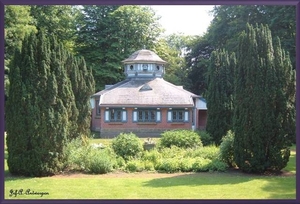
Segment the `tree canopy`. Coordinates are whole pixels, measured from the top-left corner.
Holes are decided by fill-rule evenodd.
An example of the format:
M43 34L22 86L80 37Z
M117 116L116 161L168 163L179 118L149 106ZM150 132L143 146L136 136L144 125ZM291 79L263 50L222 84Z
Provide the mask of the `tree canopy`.
M78 45L76 50L78 55L84 56L88 66L93 68L93 73L96 84L96 90L102 90L106 84L113 84L123 79L124 79L123 68L121 61L125 59L135 51L145 48L149 49L153 48L157 37L159 36L161 29L157 21L158 20L153 10L148 7L134 6L83 6L82 13L78 17L76 45Z
M188 66L189 72L188 78L191 82L190 90L196 93L204 95L208 87L206 80L206 74L208 70L208 60L213 50L221 49L225 49L229 52L238 52L238 42L237 40L239 36L246 28L247 23L255 25L256 24L263 24L268 26L274 36L278 36L284 49L290 54L291 62L294 69L295 69L295 52L296 12L296 6L281 6L259 5L223 5L221 6L215 6L212 12L214 17L206 33L202 36L198 37L197 41L192 44L189 48L189 52L186 56L186 61Z

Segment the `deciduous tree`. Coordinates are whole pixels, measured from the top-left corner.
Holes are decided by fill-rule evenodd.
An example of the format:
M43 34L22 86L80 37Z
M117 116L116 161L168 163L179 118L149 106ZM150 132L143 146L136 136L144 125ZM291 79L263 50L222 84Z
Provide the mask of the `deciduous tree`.
M105 6L96 5L92 6L83 6L82 14L78 18L78 33L76 41L78 46L76 50L78 54L84 56L88 67L92 67L96 85L96 90L102 90L106 84L113 84L124 79L123 69L121 61L125 59L135 51L145 48L150 49L154 47L154 42L160 31L155 14L150 8L138 6Z

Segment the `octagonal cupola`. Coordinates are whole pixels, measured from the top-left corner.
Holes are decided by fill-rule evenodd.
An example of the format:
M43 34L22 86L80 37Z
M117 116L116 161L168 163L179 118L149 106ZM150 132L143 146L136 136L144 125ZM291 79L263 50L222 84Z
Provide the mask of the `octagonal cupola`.
M124 71L127 78L153 78L157 77L161 78L164 76L165 70L165 65L167 62L161 59L157 54L152 51L144 49L135 52L128 58L122 61L124 64Z

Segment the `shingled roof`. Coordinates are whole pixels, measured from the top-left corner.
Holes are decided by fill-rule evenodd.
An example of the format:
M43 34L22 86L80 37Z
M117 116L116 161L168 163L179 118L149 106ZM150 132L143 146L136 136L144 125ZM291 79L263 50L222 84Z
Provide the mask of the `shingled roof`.
M182 87L174 85L168 82L161 78L156 78L152 79L128 79L118 83L112 86L93 95L93 97L100 96L100 106L130 107L139 106L152 107L156 106L163 107L193 107L194 103L192 98L196 98L201 97L192 93L183 89Z
M167 62L163 60L155 53L149 50L143 49L135 52L128 58L122 61L124 64L133 63L142 63L144 62L151 63L166 64Z

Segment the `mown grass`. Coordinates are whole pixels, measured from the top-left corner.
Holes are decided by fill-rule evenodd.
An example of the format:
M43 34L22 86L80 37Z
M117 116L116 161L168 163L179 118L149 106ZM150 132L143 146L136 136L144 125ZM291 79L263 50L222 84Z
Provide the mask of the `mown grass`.
M288 164L287 165L283 170L286 171L296 174L296 147L294 144L291 148L291 153Z
M83 174L68 176L34 178L18 177L10 175L7 165L5 160L5 186L4 193L5 199L296 199L296 156L295 147L293 145L290 160L285 170L293 173L293 175L287 176L265 176L246 174L241 173L237 171L231 171L222 173L214 172L182 174L169 174L166 178L166 174L146 173L123 174L113 173L106 175L89 175ZM41 196L39 195L26 195L25 192L28 188L30 191L50 193L47 195ZM108 139L93 139L92 142L101 143L107 145L112 141ZM18 190L23 189L23 195L10 196L10 191ZM7 157L7 151L4 156Z
M32 199L36 198L49 199L77 199L81 198L98 199L182 199L186 198L193 199L296 199L295 176L284 177L278 176L254 176L230 173L194 173L192 174L185 174L162 178L153 178L145 176L140 178L136 177L130 178L108 177L97 175L80 178L66 177L26 178L8 178L5 182L5 199ZM39 192L48 192L49 194L42 197L38 196L20 195L16 197L10 197L10 189L16 190L23 189L28 189Z

